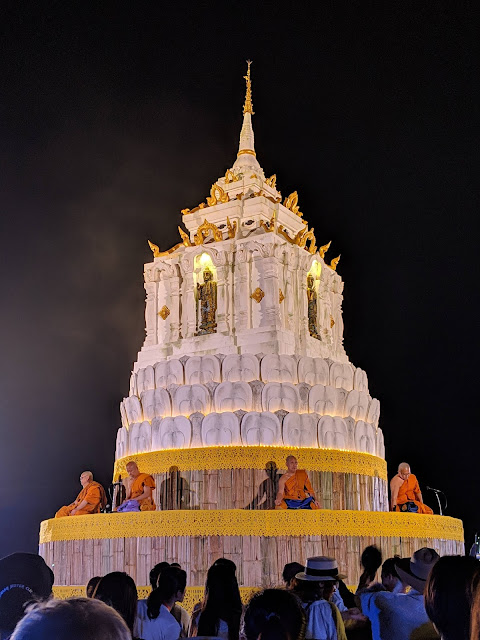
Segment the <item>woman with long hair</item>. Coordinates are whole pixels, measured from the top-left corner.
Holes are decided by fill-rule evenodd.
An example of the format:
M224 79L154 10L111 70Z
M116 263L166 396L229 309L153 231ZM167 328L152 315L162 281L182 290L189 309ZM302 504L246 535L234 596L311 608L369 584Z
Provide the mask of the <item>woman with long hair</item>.
M142 636L144 640L177 640L181 632L181 627L172 614L171 611L176 602L182 602L184 597L186 585L186 572L176 567L169 566L164 568L159 575L157 585L155 589L150 593L147 602L147 619L143 621Z
M301 640L305 639L306 619L304 610L299 600L291 591L280 589L266 589L252 597L246 609L244 619L244 634L247 640L256 640L260 637L264 640Z
M226 640L239 640L240 621L242 613L242 605L237 580L235 575L231 568L222 564L213 564L208 571L206 583L204 600L200 609L193 615L190 630L190 636L214 636Z
M103 577L99 581L93 594L93 598L100 600L114 609L119 613L126 623L133 639L133 629L137 607L137 602L138 598L136 586L134 581L130 576L123 572L111 572Z

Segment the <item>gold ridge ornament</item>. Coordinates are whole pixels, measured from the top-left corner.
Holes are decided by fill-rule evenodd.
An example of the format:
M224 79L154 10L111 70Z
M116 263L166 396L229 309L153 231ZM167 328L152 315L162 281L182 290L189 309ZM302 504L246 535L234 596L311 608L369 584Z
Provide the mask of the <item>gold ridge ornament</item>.
M229 198L221 186L216 183L211 186L210 197L207 197L207 203L209 207L214 206L219 203L229 203ZM216 196L218 192L218 197Z
M193 246L187 233L179 226L178 225L178 230L182 239L183 245L187 247L192 246Z
M276 174L273 174L273 175L265 181L267 185L273 188L276 188Z
M324 259L326 253L330 247L331 245L331 241L328 242L328 243L320 247L319 252L321 258Z
M227 222L228 236L230 239L234 239L236 235L237 231L237 221L234 221L233 226L230 221L230 220L227 215Z
M197 232L194 236L194 242L196 246L203 244L211 231L214 241L219 241L223 240L223 235L222 233L215 224L209 222L205 219L203 223L198 227Z
M340 260L341 254L335 258L331 261L330 266L335 272L337 267L337 266Z
M272 232L275 230L276 212L274 212L269 222L265 222L262 220L260 220L260 225L264 230L266 232Z
M298 202L298 195L297 191L292 192L284 201L283 205L292 212L300 217L304 215L299 211Z

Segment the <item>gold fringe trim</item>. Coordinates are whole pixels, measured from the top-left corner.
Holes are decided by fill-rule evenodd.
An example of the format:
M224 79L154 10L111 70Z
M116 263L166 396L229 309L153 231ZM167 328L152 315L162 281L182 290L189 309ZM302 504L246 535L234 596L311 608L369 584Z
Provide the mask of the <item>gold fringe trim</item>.
M377 477L387 481L387 466L385 460L374 455L345 450L310 448L265 446L243 446L221 446L184 449L169 449L132 455L116 460L114 470L114 480L120 475L125 476L127 462L135 460L142 472L151 474L167 472L171 466L177 466L180 471L193 470L237 469L264 469L267 462L274 461L279 469L285 469L285 458L293 453L298 459L300 469L349 473Z
M181 605L191 615L196 604L204 599L204 587L191 587L187 586L184 599ZM53 591L54 597L60 599L64 599L72 597L86 597L86 588L83 586L57 586L53 585ZM246 605L254 593L260 590L258 587L239 587L240 595L243 603ZM146 599L151 592L151 586L137 586L138 599Z
M291 536L328 536L428 538L463 541L463 521L446 516L343 510L310 510L262 511L231 509L227 510L191 510L100 514L60 518L43 521L40 528L40 544L58 541L153 537L208 536L257 536L268 537Z

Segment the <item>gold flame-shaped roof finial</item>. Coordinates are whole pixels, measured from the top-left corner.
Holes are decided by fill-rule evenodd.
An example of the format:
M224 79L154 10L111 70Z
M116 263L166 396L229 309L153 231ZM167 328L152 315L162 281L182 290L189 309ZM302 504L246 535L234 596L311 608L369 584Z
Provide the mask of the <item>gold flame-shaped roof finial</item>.
M252 116L254 113L253 111L251 86L250 67L253 61L247 60L248 67L247 74L244 78L246 81L246 94L245 101L243 109L243 114L250 113Z

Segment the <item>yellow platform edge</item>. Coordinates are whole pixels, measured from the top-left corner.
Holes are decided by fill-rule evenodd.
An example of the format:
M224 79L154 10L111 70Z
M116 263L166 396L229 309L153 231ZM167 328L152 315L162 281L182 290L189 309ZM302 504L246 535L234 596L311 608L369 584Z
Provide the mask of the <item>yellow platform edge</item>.
M447 516L410 514L404 513L343 510L309 510L263 511L232 509L231 510L167 511L103 514L68 517L45 520L40 524L40 544L59 541L127 538L197 536L254 536L266 537L289 536L339 536L360 537L364 536L387 537L424 538L464 541L463 521Z
M267 462L274 461L279 469L286 469L285 460L287 456L292 454L297 457L300 469L348 473L378 477L383 480L387 481L387 467L385 459L370 454L346 450L297 447L259 446L246 446L220 446L183 449L172 449L135 454L116 460L114 468L114 481L118 479L119 475L126 476L126 463L135 460L142 472L151 474L166 473L172 466L176 466L180 471L195 470L238 469L264 469Z

